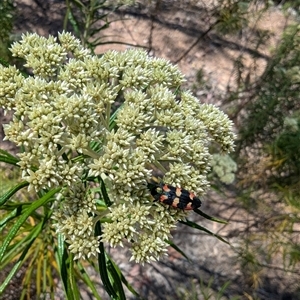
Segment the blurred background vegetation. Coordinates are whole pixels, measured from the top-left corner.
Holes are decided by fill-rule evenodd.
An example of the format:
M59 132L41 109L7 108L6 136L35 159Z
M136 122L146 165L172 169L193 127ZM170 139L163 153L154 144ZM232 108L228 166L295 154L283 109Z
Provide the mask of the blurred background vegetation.
M205 1L129 1L62 0L42 1L0 0L0 59L3 64L17 64L10 56L8 49L11 42L18 39L21 33L28 31L36 31L40 34L55 34L63 29L71 31L82 40L83 44L99 54L110 48L124 49L130 46L143 47L152 54L165 56L179 65L188 76L187 85L200 100L214 103L222 108L235 123L237 136L236 150L228 163L236 162L235 180L229 184L216 173L212 173L214 191L207 197L207 211L230 222L228 226L218 228L220 234L230 242L236 265L233 269L237 276L229 276L230 265L225 270L224 281L217 282L213 264L209 276L182 274L186 283L184 289L174 288L168 299L300 299L299 271L300 255L300 29L299 17L300 1L243 1L227 0ZM167 30L165 39L155 44L155 38L162 33L155 29L159 26L184 32L189 38L182 40L179 49L168 41ZM230 57L231 64L223 65L229 72L217 81L214 69L210 70L209 63L218 68L220 53ZM10 174L9 170L1 171L0 185L1 195L16 174ZM134 29L134 25L126 27L126 22L137 22L146 21L146 42ZM275 32L262 25L271 14L269 25L280 23ZM130 31L129 37L136 34L131 40L124 40L124 30ZM200 244L191 246L199 249L198 256L205 257ZM202 60L201 67L195 68L194 60ZM34 292L37 287L33 285L26 286ZM7 122L1 111L1 123ZM51 243L50 233L48 239L40 243ZM23 284L30 282L25 275ZM149 299L163 299L147 295ZM167 19L173 13L177 18ZM187 238L179 234L177 239ZM198 57L199 52L207 54ZM155 282L147 282L154 287Z

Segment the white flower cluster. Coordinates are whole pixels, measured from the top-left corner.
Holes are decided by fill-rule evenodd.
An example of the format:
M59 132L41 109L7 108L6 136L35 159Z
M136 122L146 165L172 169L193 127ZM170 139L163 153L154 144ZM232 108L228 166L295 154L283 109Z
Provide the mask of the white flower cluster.
M299 131L299 128L300 118L292 117L286 117L284 120L283 127L285 131L289 131L293 133L295 133Z
M222 182L226 184L230 184L234 181L235 177L235 173L237 170L237 165L235 161L231 159L230 155L226 155L214 154L212 157L211 164L213 172L218 176L221 181Z
M90 54L70 33L61 33L57 39L51 36L47 39L34 34L24 35L21 41L14 44L11 49L13 55L23 58L33 76L25 77L14 67L0 67L0 105L6 110L13 110L14 117L12 122L4 126L7 138L23 148L19 162L23 178L28 181L30 190L50 189L59 186L64 188L55 214L57 231L63 233L76 258L86 257L97 252L98 238L93 236L93 222L97 215L97 200L90 196L90 180L106 178L107 186L112 205L107 208L102 239L113 246L120 245L126 240L131 243L132 259L141 262L157 259L165 253L170 232L178 220L185 217L184 212L169 208L160 203L154 203L148 188L148 184L154 173L159 173L166 183L193 191L200 196L210 187L207 179L211 157L209 150L212 144L219 145L220 151L230 152L233 148L232 123L225 114L212 105L202 104L188 92L179 89L184 77L177 68L164 59L150 58L145 51L131 49L122 53L110 51L100 57Z

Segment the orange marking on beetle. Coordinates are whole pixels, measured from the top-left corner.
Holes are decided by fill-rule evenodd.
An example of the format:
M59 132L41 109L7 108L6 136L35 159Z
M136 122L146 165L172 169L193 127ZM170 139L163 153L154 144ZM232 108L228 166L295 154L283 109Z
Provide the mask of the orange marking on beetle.
M180 197L182 193L181 188L178 188L177 186L176 191L177 192L175 192L177 197Z
M162 188L164 190L162 191L169 192L171 191L168 185L164 184Z
M173 207L177 207L180 202L180 199L178 198L174 198L173 201L172 205Z

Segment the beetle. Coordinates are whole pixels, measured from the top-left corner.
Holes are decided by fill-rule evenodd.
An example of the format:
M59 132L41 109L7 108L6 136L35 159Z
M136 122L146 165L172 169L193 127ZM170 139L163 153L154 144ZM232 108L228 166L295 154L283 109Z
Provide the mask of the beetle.
M182 188L172 186L172 185L162 183L154 185L150 189L151 195L154 197L155 201L160 201L160 202L175 208L185 210L195 210L201 206L201 201L194 193Z

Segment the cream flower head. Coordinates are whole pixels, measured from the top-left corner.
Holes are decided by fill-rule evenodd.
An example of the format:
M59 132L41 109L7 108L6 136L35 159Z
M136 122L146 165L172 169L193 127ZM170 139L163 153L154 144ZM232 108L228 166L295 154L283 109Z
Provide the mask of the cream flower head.
M210 170L211 155L209 151L212 145L219 147L221 152L233 151L232 121L215 106L201 103L190 92L181 90L180 86L184 79L178 68L164 59L152 58L145 51L132 49L123 52L109 51L100 57L92 54L80 45L80 41L70 34L64 32L55 37L44 38L34 34L23 35L21 41L14 43L11 49L13 55L25 59L25 67L33 74L25 78L15 67L0 67L0 103L5 109L14 111L14 119L8 124L4 125L6 137L25 150L19 156L23 179L30 183L29 189L37 191L61 186L62 190L57 199L53 217L57 231L63 234L76 258L84 258L97 253L100 238L113 246L123 245L124 241L130 246L132 258L138 262L156 260L165 253L171 229L175 227L177 221L185 217L186 212L153 202L148 186L153 175L157 175L166 183L195 192L201 197L210 186L206 176ZM94 222L100 219L103 233L101 237L94 237Z

